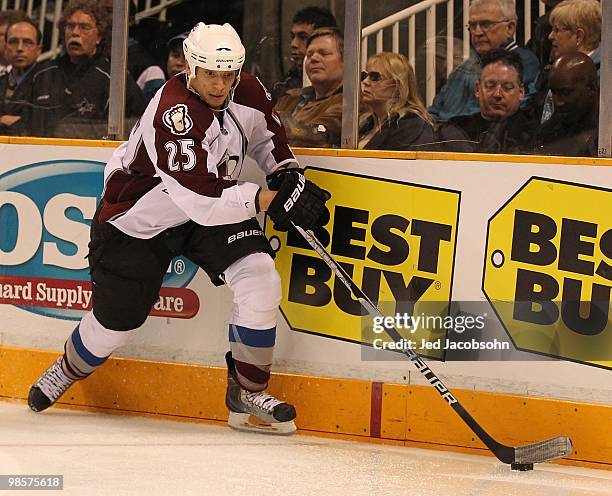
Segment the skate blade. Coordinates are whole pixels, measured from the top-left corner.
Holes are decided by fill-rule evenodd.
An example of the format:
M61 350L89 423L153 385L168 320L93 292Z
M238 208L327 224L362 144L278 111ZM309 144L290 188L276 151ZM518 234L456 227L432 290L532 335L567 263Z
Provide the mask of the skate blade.
M297 428L294 421L271 423L266 423L247 413L242 413L230 412L228 420L228 425L233 429L246 432L254 432L275 435L290 435L296 432Z

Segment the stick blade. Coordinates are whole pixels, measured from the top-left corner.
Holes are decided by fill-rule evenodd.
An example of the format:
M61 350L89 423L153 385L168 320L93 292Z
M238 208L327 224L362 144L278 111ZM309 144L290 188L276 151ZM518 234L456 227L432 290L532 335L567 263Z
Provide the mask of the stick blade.
M525 446L515 447L515 463L520 464L526 464L541 463L562 458L572 453L573 444L568 436L559 436L553 438Z

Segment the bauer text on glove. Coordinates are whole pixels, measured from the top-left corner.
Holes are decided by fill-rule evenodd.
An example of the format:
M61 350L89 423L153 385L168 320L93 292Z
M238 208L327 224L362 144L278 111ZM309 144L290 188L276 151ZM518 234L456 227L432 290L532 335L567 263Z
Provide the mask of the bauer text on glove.
M305 229L314 229L319 223L321 218L329 218L327 215L323 216L326 210L325 203L331 196L327 191L323 190L311 181L307 180L299 170L293 169L285 172L278 176L281 184L275 184L277 192L268 209L268 215L274 223L275 230L287 231L292 222Z

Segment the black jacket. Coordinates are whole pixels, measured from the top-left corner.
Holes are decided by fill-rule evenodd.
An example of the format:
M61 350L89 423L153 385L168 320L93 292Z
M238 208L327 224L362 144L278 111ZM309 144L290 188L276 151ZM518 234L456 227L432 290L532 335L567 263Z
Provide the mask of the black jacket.
M552 117L539 128L535 141L534 153L548 155L586 157L598 157L598 112L594 112L581 116L565 116L553 113Z
M550 12L547 13L537 18L534 22L532 28L532 38L526 43L525 47L533 52L537 57L540 62L540 67L543 68L551 63L552 42L548 37L552 31L552 27L549 20Z
M65 94L64 101L64 112L63 117L95 119L103 120L107 118L109 102L110 82L110 60L101 54L98 54L78 65L72 63L66 54L57 59L57 64L62 75ZM140 116L146 107L146 103L143 94L128 72L126 80L126 117Z
M479 113L468 116L461 116L453 118L450 122L465 132L469 140L475 142L475 151L482 153L498 153L519 154L530 153L533 147L533 140L538 124L527 112L520 110L505 120L493 121L487 120Z
M282 78L274 84L271 91L273 100L272 100L275 105L279 98L286 94L289 89L298 89L303 87L303 77L302 73L297 66L292 66L286 74Z
M15 85L13 74L8 73L0 78L0 115L13 115L20 116L19 120L10 126L0 126L0 134L23 136L52 136L55 124L61 113L64 91L55 82L61 78L57 64L46 61L33 64L19 84Z
M408 151L429 150L428 146L433 146L435 139L433 127L431 125L416 114L409 113L400 118L393 116L384 122L379 132L375 134L365 146L365 149L376 150L389 150ZM359 133L362 137L371 130L374 123L374 118L372 117L363 124Z

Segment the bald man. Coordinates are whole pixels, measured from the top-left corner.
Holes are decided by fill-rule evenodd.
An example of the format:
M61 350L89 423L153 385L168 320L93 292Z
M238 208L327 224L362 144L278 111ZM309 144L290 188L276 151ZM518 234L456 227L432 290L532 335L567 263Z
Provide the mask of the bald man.
M551 69L549 83L555 110L550 119L540 127L537 139L537 152L548 155L577 156L597 156L598 120L598 90L596 65L588 55L580 52L575 52L561 56L556 60Z

